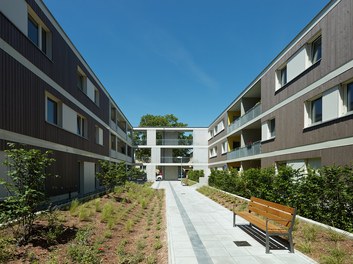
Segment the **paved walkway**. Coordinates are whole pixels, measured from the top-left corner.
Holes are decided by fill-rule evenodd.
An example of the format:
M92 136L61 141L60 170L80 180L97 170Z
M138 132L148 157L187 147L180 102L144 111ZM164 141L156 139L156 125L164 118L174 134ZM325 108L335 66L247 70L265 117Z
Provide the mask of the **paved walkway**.
M232 219L232 213L227 209L221 206L210 199L197 192L195 187L182 186L179 181L164 181L154 183L153 188L161 188L166 190L166 203L167 225L169 256L169 263L174 264L189 264L198 263L202 264L215 263L225 264L230 263L236 263L257 264L261 263L276 264L297 264L316 263L296 250L293 255L287 250L271 250L270 254L265 254L265 247L258 242L238 227L233 228ZM233 241L246 241L252 246L242 247L237 247Z

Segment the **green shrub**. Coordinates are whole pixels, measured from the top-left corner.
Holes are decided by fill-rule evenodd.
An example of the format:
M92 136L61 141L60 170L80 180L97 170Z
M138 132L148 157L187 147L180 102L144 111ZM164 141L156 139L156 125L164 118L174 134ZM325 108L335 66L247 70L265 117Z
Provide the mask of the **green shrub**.
M77 209L80 204L78 200L76 199L75 199L71 202L69 210L71 215L74 216L78 215L77 214Z
M7 237L0 237L0 263L6 263L12 258L14 250L15 250L15 246L11 238Z
M337 166L324 167L316 171L311 169L304 175L302 171L293 169L290 167L280 166L276 175L273 168L255 169L246 170L241 173L235 170L224 170L224 171L212 169L209 178L209 185L225 191L249 198L253 196L297 208L297 214L353 233L353 199L353 169L350 165L341 167ZM205 189L200 189L201 192L210 197L213 196L211 192Z
M188 179L193 180L191 181L199 182L199 178L202 177L204 177L204 171L202 170L190 170L188 173Z
M108 220L114 216L114 206L112 202L107 202L103 207L101 217L101 222L108 222Z

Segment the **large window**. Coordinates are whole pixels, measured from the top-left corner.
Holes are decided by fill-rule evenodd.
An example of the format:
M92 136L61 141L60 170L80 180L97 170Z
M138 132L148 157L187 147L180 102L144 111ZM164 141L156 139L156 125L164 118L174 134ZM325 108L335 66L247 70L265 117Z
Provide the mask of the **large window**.
M86 123L85 119L82 116L78 115L77 116L77 134L83 137L87 136L86 135L85 131L86 127L85 123Z
M49 30L34 12L34 11L30 10L28 16L28 38L40 49L50 58L51 58L52 52L51 44L52 40L51 37L51 33Z
M102 145L103 145L103 132L102 128L101 128L97 126L95 128L95 140L97 144Z
M312 101L311 104L311 123L315 123L323 121L322 120L322 97L321 97L317 99Z
M284 86L287 82L287 68L286 66L284 67L280 70L280 82L281 86Z
M313 64L320 60L321 60L321 51L322 47L321 36L315 40L313 41L311 46L312 54L311 59Z
M58 103L53 100L49 98L47 98L47 120L48 122L53 124L58 125Z
M269 134L270 138L272 138L276 136L275 121L275 119L271 119L273 120L270 120L268 124L269 130Z
M116 137L115 135L111 134L111 150L117 151L115 150L117 150L117 146Z
M28 36L31 41L37 46L39 46L39 28L38 23L35 22L33 18L29 15L28 18Z
M347 110L348 112L353 111L353 82L347 85L347 103L346 101L347 106Z

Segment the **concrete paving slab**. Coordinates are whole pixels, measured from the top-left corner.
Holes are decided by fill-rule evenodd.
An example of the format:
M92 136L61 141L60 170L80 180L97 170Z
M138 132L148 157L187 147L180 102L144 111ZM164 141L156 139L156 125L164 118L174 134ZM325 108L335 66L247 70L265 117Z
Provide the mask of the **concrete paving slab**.
M286 250L271 250L270 254L265 254L265 247L258 242L238 227L233 227L233 217L230 211L201 194L196 191L195 187L182 186L178 181L163 181L154 184L152 187L165 189L166 197L166 208L169 263L174 264L179 263L188 264L201 263L199 264L224 263L266 264L269 263L279 264L294 263L317 263L297 251L293 254ZM252 246L248 247L237 247L233 241L247 241ZM247 222L239 217L236 222L246 224Z

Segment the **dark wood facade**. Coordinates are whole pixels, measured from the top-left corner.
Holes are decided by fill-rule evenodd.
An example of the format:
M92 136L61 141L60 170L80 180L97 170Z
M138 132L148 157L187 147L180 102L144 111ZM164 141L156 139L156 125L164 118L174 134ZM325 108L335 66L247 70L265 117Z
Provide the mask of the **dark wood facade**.
M51 33L52 43L52 54L50 58L44 53L18 28L0 11L0 38L33 65L25 66L6 51L0 48L0 130L22 135L67 147L67 151L59 151L54 148L53 155L56 161L50 169L52 175L47 182L47 192L52 196L76 192L80 192L80 183L79 162L85 162L98 163L98 157L110 158L110 132L109 128L111 99L94 75L90 74L91 70L86 68L86 64L82 63L83 59L78 57L67 42L34 0L26 0L27 4L31 7ZM45 117L46 93L50 93L67 106L86 119L87 136L82 137L63 128L47 122ZM77 72L78 66L99 92L99 106L77 87ZM103 129L103 145L96 144L96 125ZM49 84L52 81L70 95L66 96ZM6 141L0 137L0 151L6 148ZM84 107L79 106L71 100L71 96ZM46 78L37 76L38 69ZM97 117L92 116L82 108L87 109ZM40 144L32 146L40 149ZM85 152L87 155L76 154ZM45 81L48 77L49 82Z

